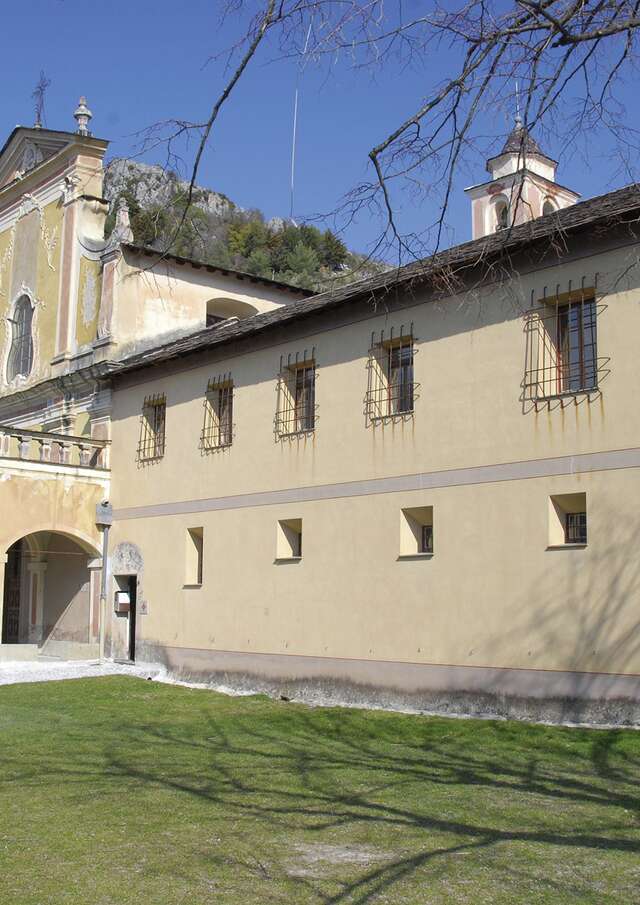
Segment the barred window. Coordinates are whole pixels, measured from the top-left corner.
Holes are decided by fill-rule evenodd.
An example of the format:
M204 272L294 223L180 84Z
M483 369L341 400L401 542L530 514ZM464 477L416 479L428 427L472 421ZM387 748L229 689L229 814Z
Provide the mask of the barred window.
M585 546L587 542L587 496L585 491L571 493L555 494L549 497L549 548L554 549L575 546Z
M293 360L290 355L287 359L281 358L278 385L278 394L276 420L276 433L278 437L291 436L314 432L317 420L315 387L316 383L316 374L315 351L308 355L306 351L301 355L297 355Z
M412 558L425 555L433 555L434 549L433 536L434 526L434 511L433 506L419 506L417 507L403 508L401 512L400 527L400 558Z
M209 380L204 405L204 420L201 438L201 449L210 450L231 446L233 439L233 382L231 374L224 374L213 380Z
M142 411L138 456L140 460L149 460L158 459L164 456L165 448L166 402L166 397L162 394L145 398Z
M28 295L24 295L15 303L14 316L11 320L11 343L7 367L7 377L10 382L19 376L26 377L30 374L33 363L33 339L32 332L33 308Z
M418 385L414 379L414 360L415 350L412 324L408 331L402 328L398 337L394 337L393 332L387 340L383 332L378 336L372 336L368 367L368 387L365 405L368 418L373 421L389 418L408 416L413 414Z
M421 526L421 548L420 552L425 553L433 553L433 525L428 525L426 524Z
M565 518L565 544L587 544L587 516L586 512L567 512Z
M598 358L597 339L597 317L604 306L597 305L592 290L557 298L528 312L526 325L527 345L527 360L524 384L525 400L542 400L565 395L588 394L598 390L599 378L604 372L608 359Z

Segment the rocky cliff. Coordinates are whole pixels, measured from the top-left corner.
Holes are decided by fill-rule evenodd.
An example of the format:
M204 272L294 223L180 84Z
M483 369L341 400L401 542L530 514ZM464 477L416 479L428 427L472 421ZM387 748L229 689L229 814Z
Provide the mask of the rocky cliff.
M110 205L107 233L114 227L116 206L122 197L128 203L135 242L220 266L236 269L310 289L322 290L337 282L344 283L379 271L383 266L347 249L343 242L329 230L321 231L313 226L299 225L276 217L267 222L259 210L243 210L222 193L200 186L194 187L191 204L186 208L189 184L169 170L127 159L114 159L105 167L104 194Z

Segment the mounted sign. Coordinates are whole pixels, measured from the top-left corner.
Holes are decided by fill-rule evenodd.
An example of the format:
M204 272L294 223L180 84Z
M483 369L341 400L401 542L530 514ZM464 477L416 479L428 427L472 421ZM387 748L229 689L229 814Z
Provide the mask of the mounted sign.
M130 593L127 591L119 591L121 590L115 592L114 608L114 612L120 615L124 615L130 613L130 602L131 604Z
M113 522L113 509L109 501L103 501L96 506L96 525L99 527L104 527L111 526Z

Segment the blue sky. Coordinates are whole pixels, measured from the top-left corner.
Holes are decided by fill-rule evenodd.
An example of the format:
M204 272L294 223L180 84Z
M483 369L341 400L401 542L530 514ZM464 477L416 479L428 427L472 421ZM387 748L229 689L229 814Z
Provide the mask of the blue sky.
M8 4L3 11L3 36L0 46L0 115L5 136L17 124L33 124L32 91L42 68L52 82L46 101L46 122L50 128L74 129L72 114L79 95L86 94L94 114L93 133L111 140L109 156L130 156L136 149L135 131L158 121L175 117L203 119L224 78L223 66L206 61L229 44L235 22L221 32L218 25L216 0L128 0L114 0L98 5L82 0L29 0L29 4ZM440 78L452 61L446 49L420 66L403 71L389 67L384 73L356 72L338 64L329 75L308 66L303 75L300 111L295 214L299 219L335 209L346 191L367 177L367 153L428 89L435 71ZM226 194L243 207L260 208L268 216L288 216L290 151L296 67L292 61L271 62L267 51L256 59L221 116L198 181ZM585 136L582 145L565 150L545 144L545 151L560 158L559 181L588 197L614 188L627 180L616 174L609 158L613 137L599 136L596 142ZM450 228L445 245L470 239L469 207L461 188L485 178L478 161L459 176L448 218ZM404 231L418 230L436 214L428 200L405 197L398 213ZM380 224L366 212L347 228L344 238L353 249L366 250L379 233ZM503 112L482 124L487 135L495 134L497 145L509 125ZM161 153L145 156L149 162L163 162Z

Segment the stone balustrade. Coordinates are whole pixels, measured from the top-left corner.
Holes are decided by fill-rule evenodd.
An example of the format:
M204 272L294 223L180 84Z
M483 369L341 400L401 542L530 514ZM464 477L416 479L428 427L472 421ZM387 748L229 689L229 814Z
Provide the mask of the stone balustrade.
M0 424L0 463L5 459L49 463L55 465L77 466L105 470L109 468L108 454L109 450L109 441L63 434L35 431Z

